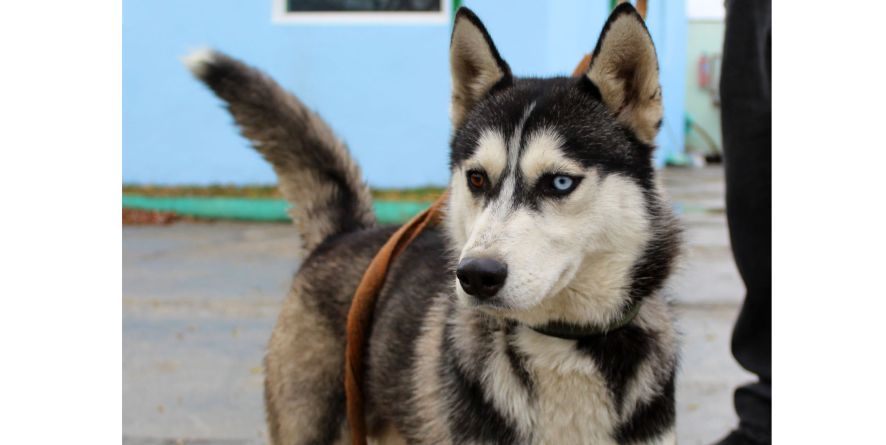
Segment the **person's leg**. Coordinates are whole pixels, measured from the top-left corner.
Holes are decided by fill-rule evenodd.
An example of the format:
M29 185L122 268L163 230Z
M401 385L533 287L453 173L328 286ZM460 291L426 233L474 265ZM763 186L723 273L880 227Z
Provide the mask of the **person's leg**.
M720 444L771 443L771 4L769 0L727 0L726 26L720 89L726 184L726 210L734 259L746 287L747 293L733 332L732 351L736 359L744 368L758 376L758 381L738 388L734 396L735 409L740 419L739 427Z

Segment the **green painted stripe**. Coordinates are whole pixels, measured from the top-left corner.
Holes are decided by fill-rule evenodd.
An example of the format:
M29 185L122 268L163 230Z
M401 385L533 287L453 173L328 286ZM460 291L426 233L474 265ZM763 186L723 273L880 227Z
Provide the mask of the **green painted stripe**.
M123 195L122 204L124 208L129 208L172 212L183 215L208 218L260 221L290 221L287 212L289 206L287 202L281 199L240 198L226 197L151 197L139 195ZM372 204L378 220L382 224L402 223L423 210L429 206L431 202L401 201L377 201Z
M381 223L386 224L403 223L430 206L433 202L407 201L374 201L373 207L377 220Z

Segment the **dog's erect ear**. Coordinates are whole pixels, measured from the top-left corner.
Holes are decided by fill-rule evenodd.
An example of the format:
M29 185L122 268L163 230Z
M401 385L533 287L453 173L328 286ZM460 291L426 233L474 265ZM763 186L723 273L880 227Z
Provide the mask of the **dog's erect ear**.
M451 115L454 129L458 127L466 115L475 104L497 84L511 81L511 73L509 67L499 54L481 21L473 12L463 6L457 12L452 34L450 50L450 61L452 81Z
M632 129L641 141L652 144L660 126L663 113L661 89L659 83L659 71L655 49L650 35L641 17L629 3L622 3L614 10L605 24L594 51L587 77L596 85L605 104L616 115L617 119Z

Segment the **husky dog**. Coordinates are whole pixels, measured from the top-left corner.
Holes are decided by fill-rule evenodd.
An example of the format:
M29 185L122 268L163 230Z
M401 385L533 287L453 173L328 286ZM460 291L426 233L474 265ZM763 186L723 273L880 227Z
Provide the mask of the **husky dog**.
M679 229L654 180L653 141L663 118L656 51L640 15L628 4L621 4L606 22L585 77L515 78L479 19L466 7L457 11L451 41L452 101L451 179L443 227L428 229L394 262L375 309L366 358L366 409L370 440L383 443L452 444L596 444L675 443L675 374L678 350L671 312L661 292L679 251ZM192 72L225 101L243 133L275 168L282 193L288 200L307 255L293 282L267 348L265 390L268 427L274 444L328 444L349 442L343 382L346 319L351 299L367 265L395 228L376 227L369 191L346 148L321 119L262 73L220 53L198 52L188 61Z

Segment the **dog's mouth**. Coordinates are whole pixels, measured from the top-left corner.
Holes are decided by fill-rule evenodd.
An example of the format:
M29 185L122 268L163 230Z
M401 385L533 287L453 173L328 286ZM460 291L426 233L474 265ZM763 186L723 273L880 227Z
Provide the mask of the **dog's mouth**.
M500 316L515 309L512 305L508 304L502 295L498 295L482 299L469 294L458 288L456 298L458 303L467 308L480 311L490 315ZM456 282L456 286L460 285Z
M497 297L485 300L480 300L474 297L470 297L469 305L482 311L492 313L500 313L504 311L512 310L513 308Z
M514 304L507 299L507 295L497 295L493 297L482 299L473 296L463 292L459 292L457 299L462 306L468 309L476 311L495 318L510 318L519 317L521 313L530 312L538 305L535 304L526 307L522 307Z

